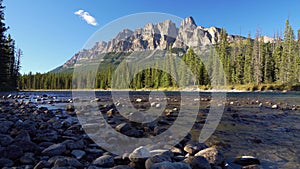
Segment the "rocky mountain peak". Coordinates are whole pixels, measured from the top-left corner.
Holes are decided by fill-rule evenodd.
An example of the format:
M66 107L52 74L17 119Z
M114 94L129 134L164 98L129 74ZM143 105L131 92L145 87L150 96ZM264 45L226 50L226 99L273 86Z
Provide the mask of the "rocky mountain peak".
M182 21L181 26L181 28L187 28L185 29L190 28L192 29L197 27L197 26L193 18L193 17L190 16L186 18Z
M114 39L118 41L125 40L133 35L133 31L132 31L129 29L125 29L123 30L117 34L115 38Z
M167 49L171 44L173 48L178 48L187 49L188 47L203 46L212 44L216 44L219 40L221 29L215 27L205 28L201 26L197 26L194 19L191 17L186 17L181 23L180 27L178 29L175 23L170 20L167 20L156 24L150 23L141 28L138 28L133 31L128 29L125 29L118 33L114 38L107 42L102 41L98 42L90 49L86 49L81 51L77 53L69 60L62 67L67 67L74 64L78 60L85 60L94 58L102 54L112 52L126 52L139 51L159 49ZM237 37L232 35L228 35L228 40L231 41L235 40Z

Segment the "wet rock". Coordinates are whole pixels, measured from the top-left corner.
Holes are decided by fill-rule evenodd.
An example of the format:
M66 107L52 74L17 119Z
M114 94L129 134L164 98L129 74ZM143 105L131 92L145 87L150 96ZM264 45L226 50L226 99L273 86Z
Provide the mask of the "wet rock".
M13 140L10 135L0 134L0 145L5 147L9 145L9 144L13 142Z
M118 125L117 125L115 129L116 129L116 131L123 133L131 129L131 125L127 123L123 123Z
M174 155L183 155L183 151L179 148L175 147L172 147L170 151L173 152Z
M138 148L133 151L129 156L130 161L135 162L143 161L144 159L144 161L149 157L151 156L151 153L145 148L141 146L141 147Z
M103 150L95 148L88 148L84 150L87 152L93 154L101 155L105 152Z
M134 168L127 165L119 165L112 168L113 169L134 169Z
M15 141L31 141L30 135L29 135L28 131L24 130L21 130L15 138Z
M155 127L153 131L154 131L154 135L159 135L168 130L167 128Z
M53 142L57 140L58 138L58 134L57 132L52 130L50 131L45 130L41 133L38 133L35 138L34 140L35 140L39 142Z
M150 105L152 107L156 107L157 102L156 104L156 102L151 102Z
M150 169L152 165L156 163L160 163L166 161L172 162L170 161L172 161L170 157L163 155L157 155L153 156L147 159L145 163L145 165L146 169Z
M157 103L155 107L157 108L161 108L161 104L159 103Z
M137 102L141 102L144 101L140 98L137 98L136 101Z
M41 169L50 167L50 163L46 161L41 161L35 165L34 169Z
M278 105L275 104L274 106L273 104L271 108L274 109L278 109Z
M67 140L63 142L66 146L67 148L71 150L78 149L83 149L85 147L84 142L83 140L75 141L71 140Z
M84 165L80 163L77 159L69 157L64 157L57 159L54 163L54 167L61 167L70 166L78 168L82 168L83 166Z
M69 104L70 105L66 105L65 110L67 111L74 112L75 111L75 107L74 106Z
M172 158L173 156L174 158L174 153L172 151L164 149L157 149L155 150L151 150L151 152L150 150L151 156L158 155L162 155L167 156Z
M19 146L24 152L31 152L38 153L42 150L41 149L38 145L31 141L16 141L12 144L15 145Z
M96 123L91 123L87 124L83 124L82 127L86 133L91 133L89 134L97 133L101 127L100 124Z
M20 162L23 164L34 164L35 160L34 155L33 153L26 153L20 158Z
M66 150L66 146L64 144L58 143L60 144L55 144L50 146L44 150L43 149L42 154L52 156L59 155L63 154Z
M250 165L254 165L256 164L260 165L260 161L256 158L252 156L240 156L242 157L237 157L234 159L234 163L244 166Z
M260 169L263 168L258 165L249 165L247 166L243 166L242 169Z
M14 145L11 145L7 147L5 153L6 151L6 157L10 159L17 159L22 156L23 156L24 153L23 152L22 148L18 146Z
M190 156L188 157L183 161L190 165L191 168L194 169L211 169L211 167L209 163L204 157L200 156Z
M14 123L10 121L1 121L0 124L0 133L4 133L4 134L8 133L8 131Z
M151 169L191 169L191 168L188 164L180 162L176 162L172 163L173 162L164 161L166 162L157 163L153 164L150 168Z
M0 166L1 168L6 167L12 167L14 164L15 163L11 160L6 158L0 158Z
M222 163L224 160L224 156L214 147L209 147L211 148L207 148L203 150L202 150L195 154L195 156L202 156L208 160L210 164L214 165L218 165L222 164Z
M92 164L98 167L113 167L114 165L114 158L112 156L108 155L104 155L100 157L95 160L94 160Z
M141 112L132 112L134 113L130 113L128 117L128 119L132 122L143 122L145 117L144 118L144 114Z
M77 159L82 159L85 154L86 154L85 151L79 150L74 150L70 153Z
M115 156L114 159L115 165L127 165L131 162L130 161L129 159L126 159L121 156Z
M253 141L251 142L258 144L262 143L262 140L256 137L250 140Z
M185 156L178 155L178 156L173 157L174 161L179 162L183 161L185 158Z
M201 143L197 141L190 141L185 145L184 150L184 151L192 155L193 155L202 150L208 147L203 143Z
M145 133L141 130L134 129L130 129L132 130L129 130L123 133L126 135L130 137L133 137L138 138L143 137Z

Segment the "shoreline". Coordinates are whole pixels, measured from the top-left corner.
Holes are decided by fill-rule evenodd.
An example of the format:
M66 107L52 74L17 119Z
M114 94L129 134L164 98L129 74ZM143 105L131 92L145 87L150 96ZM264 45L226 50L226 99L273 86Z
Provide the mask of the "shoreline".
M143 92L150 92L154 91L162 92L166 91L167 92L208 92L206 93L214 92L218 92L235 93L239 93L250 92L248 93L254 92L252 93L261 92L267 92L274 93L278 92L282 93L293 92L300 92L300 91L296 90L256 90L252 91L246 90L204 90L200 89L196 90L190 89L181 89L183 90L177 89L140 89L136 90L132 89L122 89L118 90L102 89L31 89L33 90L28 90L10 91L0 91L4 93L5 92L9 93L10 92L52 92L50 91L57 92L63 92L82 91L101 91L105 92L118 91L124 91Z

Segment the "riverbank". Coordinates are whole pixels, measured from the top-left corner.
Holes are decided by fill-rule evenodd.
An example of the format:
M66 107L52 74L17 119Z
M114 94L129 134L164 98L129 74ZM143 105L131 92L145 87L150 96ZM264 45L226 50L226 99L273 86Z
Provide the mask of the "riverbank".
M281 92L296 91L300 91L300 84L294 85L270 84L261 84L257 85L251 84L246 84L244 85L231 85L215 87L207 86L200 86L192 88L180 88L174 87L162 88L154 89L150 88L134 89L84 89L86 88L80 89L33 89L19 90L22 91L112 91L110 90L117 91L181 91L190 92L188 91L195 92L193 91L202 92L256 92L260 91L269 92Z
M110 131L98 133L102 115L109 126L119 133L135 138L153 137L164 133L179 117L178 111L180 107L180 96L175 93L165 95L168 101L167 108L154 122L140 125L125 118L119 112L106 92L99 92L97 98L89 101L98 102L102 114L94 114L95 110L88 109L76 110L72 105L71 92L53 92L31 92L19 95L7 95L0 100L0 145L0 166L17 166L21 168L49 168L53 167L86 168L148 168L158 168L162 166L189 168L196 168L200 166L208 168L241 168L252 163L254 168L275 168L299 168L298 156L297 152L292 150L298 148L300 135L299 112L300 107L298 94L263 94L250 92L241 94L233 93L227 97L222 119L217 129L211 137L204 143L197 142L201 130L210 111L210 106L212 99L209 93L203 95L200 100L187 99L190 103L190 108L200 101L201 106L193 128L188 135L171 149L149 144L120 155L113 154L98 145L87 135L86 130L95 134L108 135L104 139L108 144L118 148L122 143ZM149 96L144 92L133 93L130 99L138 112L128 112L131 117L144 117L143 112L153 106L156 110L161 107L162 98L153 95L156 101L153 105L149 103ZM78 117L87 117L87 122L83 125L79 121ZM134 158L134 154L146 154L143 158ZM127 98L120 95L121 100ZM247 155L252 157L239 158ZM122 107L127 105L116 104Z

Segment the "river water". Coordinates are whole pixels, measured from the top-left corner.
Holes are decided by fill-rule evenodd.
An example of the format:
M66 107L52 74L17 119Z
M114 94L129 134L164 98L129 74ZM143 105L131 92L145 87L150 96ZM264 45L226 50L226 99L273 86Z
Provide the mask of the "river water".
M225 93L226 101L221 120L216 130L213 134L206 142L206 144L217 146L221 150L228 161L232 161L237 156L248 155L257 157L261 162L261 166L264 168L300 168L300 92L231 92ZM71 104L72 96L72 91L41 91L37 92L19 92L18 94L26 96L22 99L29 100L39 106L47 107L49 109L63 109L67 104ZM112 102L111 97L111 92L105 91L88 92L84 91L83 96L89 94L87 99L94 100L93 94L103 102L107 103ZM205 121L205 115L198 119L191 132L193 139L197 140ZM208 98L208 100L203 100L203 104L200 102L200 114L205 114L205 109L209 109L210 104L209 100L213 95L208 92L200 92L200 98ZM150 92L130 92L130 99L143 98L147 98L155 96L155 94L149 96ZM180 100L180 92L164 92L166 97ZM180 108L180 104L169 101L168 104ZM47 98L51 98L52 102L48 102L48 99L41 99L43 95L47 95ZM119 92L120 97L128 92ZM6 95L9 93L1 93L0 95ZM274 105L278 106L272 108ZM202 101L201 99L196 101Z

